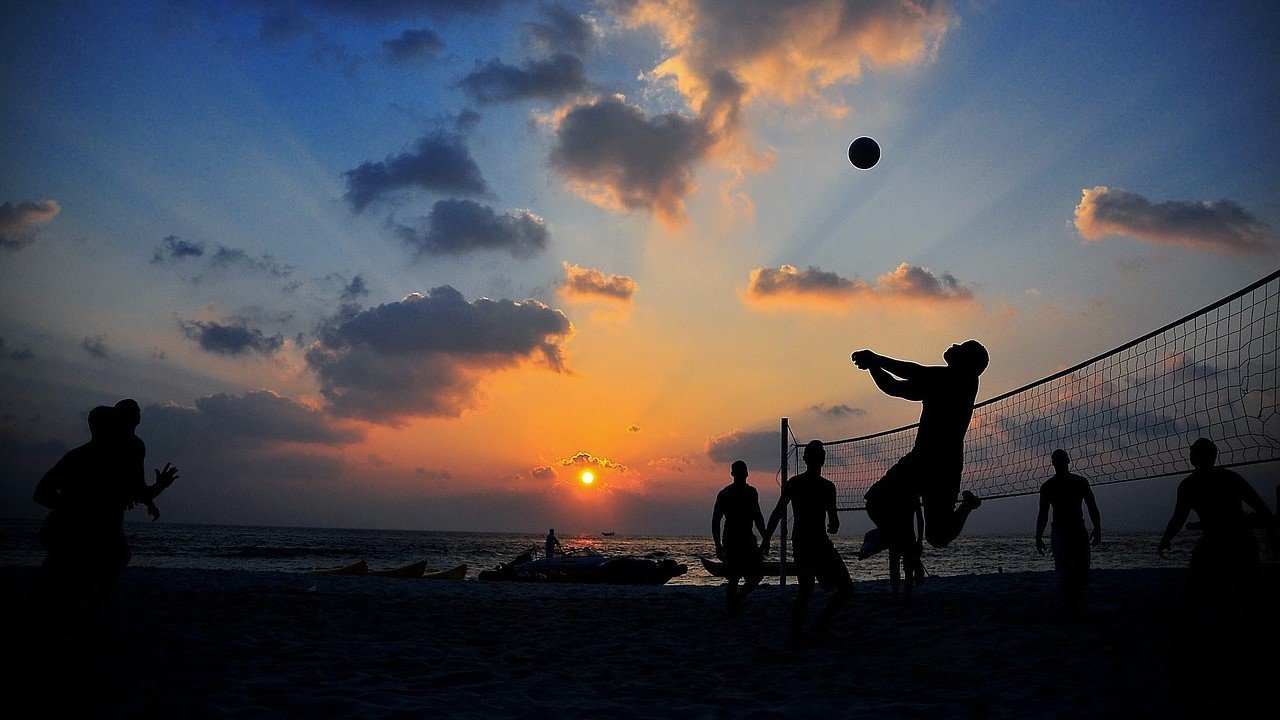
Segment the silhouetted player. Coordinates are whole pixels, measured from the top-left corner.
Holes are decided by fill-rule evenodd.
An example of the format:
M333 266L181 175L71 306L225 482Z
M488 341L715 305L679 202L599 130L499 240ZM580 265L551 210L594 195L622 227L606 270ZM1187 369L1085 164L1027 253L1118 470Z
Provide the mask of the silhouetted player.
M1066 599L1069 613L1073 617L1079 614L1083 592L1090 580L1091 572L1090 544L1097 546L1101 541L1100 516L1093 493L1086 479L1069 471L1069 457L1065 450L1057 449L1050 456L1056 473L1041 486L1035 537L1037 551L1043 556L1046 551L1043 535L1052 509L1053 516L1050 542L1060 585ZM1086 531L1081 503L1088 509L1093 529L1091 534Z
M1178 486L1176 505L1157 548L1160 555L1170 548L1172 539L1185 524L1192 510L1199 517L1202 536L1191 553L1180 618L1185 621L1187 614L1213 586L1229 581L1240 598L1255 600L1259 581L1259 547L1242 509L1242 502L1250 505L1266 523L1270 539L1274 540L1274 525L1271 511L1250 484L1234 471L1215 466L1218 451L1211 439L1199 438L1190 447L1190 460L1195 469Z
M967 490L956 508L963 465L963 442L972 414L978 387L978 378L987 366L989 359L986 349L974 339L949 347L944 354L945 366L925 366L876 354L869 350L859 350L850 356L857 367L868 370L877 386L888 395L923 403L914 448L869 489L865 497L868 516L890 522L889 534L901 533L900 527L911 522L908 514L915 506L906 499L918 497L922 500L926 539L933 547L944 547L958 536L970 512L982 502ZM884 528L877 522L877 529L868 533L867 546L859 556L867 557L885 548L888 544Z
M763 577L761 553L755 536L752 531L754 526L763 538L765 534L765 524L760 508L757 490L746 482L749 473L745 461L737 460L731 466L732 482L718 493L713 510L712 531L717 557L723 561L725 566L727 608L730 615L739 614L742 599L758 586ZM743 582L742 590L738 593L738 583L741 578ZM721 528L722 519L724 532L722 541Z
M792 540L799 590L792 606L791 637L794 642L801 639L803 623L816 581L831 595L813 627L816 633L824 633L832 616L847 600L852 591L852 582L847 568L827 534L839 532L835 485L820 474L825 458L825 449L821 441L813 440L806 445L803 454L806 471L785 481L778 502L770 517L762 538L762 554L767 551L772 533L784 515L788 502L792 505L794 520Z
M550 558L558 552L564 553L563 552L561 545L552 528L550 529L545 541L545 557Z

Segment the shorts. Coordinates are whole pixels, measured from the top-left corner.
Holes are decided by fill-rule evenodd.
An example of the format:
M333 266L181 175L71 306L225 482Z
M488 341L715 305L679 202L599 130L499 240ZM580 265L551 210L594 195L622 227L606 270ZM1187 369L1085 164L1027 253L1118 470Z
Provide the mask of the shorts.
M723 547L724 567L724 576L729 577L763 577L763 566L758 545L754 538L749 541L726 542Z
M850 586L852 581L846 565L838 552L830 542L826 541L812 545L798 544L793 545L798 578L803 582L806 576L816 579L824 591L830 592Z
M1056 527L1051 531L1051 547L1060 583L1065 591L1081 589L1089 583L1091 576L1091 553L1088 535L1083 525L1077 527L1060 529Z

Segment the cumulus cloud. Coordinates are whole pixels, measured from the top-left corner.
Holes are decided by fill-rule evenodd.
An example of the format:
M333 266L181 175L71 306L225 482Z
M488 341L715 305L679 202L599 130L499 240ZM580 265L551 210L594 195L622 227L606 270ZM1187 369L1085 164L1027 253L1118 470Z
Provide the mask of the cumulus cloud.
M165 237L153 252L152 263L157 264L172 260L181 260L187 258L198 258L203 256L205 252L205 247L203 243L192 243L181 239L176 235L170 235Z
M529 210L515 210L500 214L491 207L467 199L444 199L435 202L429 215L423 219L419 228L397 225L396 231L400 239L421 255L458 255L484 250L504 251L518 258L528 258L546 248L550 235L545 220Z
M0 205L0 247L15 250L25 246L34 240L36 233L36 226L49 221L60 212L60 206L54 200L34 201L27 200L18 203L6 202Z
M269 253L257 257L251 256L246 250L217 245L215 251L209 260L211 267L222 269L237 268L264 272L276 278L288 278L295 269L293 265L279 263Z
M226 324L213 321L185 321L181 323L184 334L190 339L197 342L202 349L213 354L231 356L255 353L266 356L274 355L283 345L283 337L279 334L268 336L260 329L248 326L243 320L234 320Z
M339 299L345 302L352 302L360 298L369 294L367 285L362 276L356 275L349 283L345 284Z
M213 434L242 443L247 442L257 445L276 442L288 442L318 444L345 444L360 441L365 433L356 427L334 421L318 409L307 406L269 390L257 390L238 395L221 393L197 399L194 409L172 405L149 406L143 413L149 427L155 427L158 418L164 425L176 425L205 436Z
M592 48L597 34L596 25L589 17L575 14L559 4L541 6L541 11L545 21L531 21L524 23L523 27L533 46L542 51L550 53L563 52L583 54Z
M627 428L629 433L637 433L641 432L642 428L637 425L632 425Z
M469 302L454 288L442 285L424 294L413 293L402 300L334 318L320 330L320 339L306 351L308 366L318 374L322 393L335 413L395 424L410 416L456 416L480 403L479 385L485 376L532 360L556 372L568 372L563 348L573 328L563 313L533 300L518 302L483 298Z
M89 337L87 336L83 338L79 347L91 357L100 360L107 359L110 353L105 336L101 335Z
M713 0L670 2L663 0L614 0L611 4L629 25L653 27L674 54L655 68L655 74L672 78L692 108L701 106L713 92L714 78L721 73L730 73L741 89L740 103L762 95L791 103L812 98L825 88L859 79L867 68L891 68L917 65L931 60L955 18L946 2L927 0L881 3L852 0L799 0L783 3L772 0L741 0L730 3Z
M389 157L379 162L370 161L344 173L347 189L344 196L355 212L360 213L376 200L384 200L396 192L415 188L446 194L477 195L486 192L486 186L478 166L473 159L462 136L442 131L436 131L419 139L412 151Z
M647 462L647 466L659 472L676 473L683 473L690 469L693 465L693 459L687 456L675 456L671 457L663 457L653 459Z
M1155 203L1139 195L1105 186L1082 190L1082 199L1075 209L1075 226L1086 241L1096 241L1108 235L1126 235L1157 243L1178 245L1228 254L1259 254L1272 252L1276 249L1271 228L1239 205L1229 200L1207 201L1170 201Z
M429 28L403 30L400 36L382 42L384 58L390 63L400 65L405 65L432 60L445 48L445 43L436 32Z
M636 280L624 275L607 275L596 269L584 268L564 261L563 266L566 273L566 278L560 289L561 294L570 299L583 299L600 298L629 303L637 289Z
M570 108L560 121L549 160L552 168L564 176L575 190L596 204L619 211L648 210L668 224L678 224L685 218L684 199L693 189L693 172L712 144L712 138L702 120L673 113L652 116L618 98L604 98Z
M926 301L943 302L970 301L974 293L949 273L935 274L928 268L902 263L892 271L878 277L874 283L845 278L837 274L811 266L802 271L787 263L775 268L764 267L752 270L744 297L751 302L784 302L796 304L844 304L859 300L890 301Z
M489 104L529 100L556 100L578 94L586 90L589 85L584 64L577 56L558 52L547 59L529 60L519 67L508 65L496 59L477 64L476 68L459 82L459 86L476 103Z
M428 18L435 20L447 20L466 15L489 15L503 6L506 0L302 0L303 5L375 23L381 23ZM265 3L269 0L258 0Z
M777 431L749 431L735 430L727 434L709 438L706 443L707 455L712 462L729 464L737 460L743 460L752 471L771 472L779 468L780 456L779 436Z

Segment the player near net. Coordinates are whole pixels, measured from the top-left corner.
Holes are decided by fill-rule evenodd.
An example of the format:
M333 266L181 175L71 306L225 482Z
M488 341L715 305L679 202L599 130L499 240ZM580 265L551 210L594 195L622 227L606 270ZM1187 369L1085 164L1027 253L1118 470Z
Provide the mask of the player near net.
M974 339L948 347L944 354L945 366L928 366L884 356L866 349L853 352L851 358L858 368L869 371L876 385L887 395L923 403L914 447L868 489L864 499L868 516L877 527L867 533L860 558L869 557L888 547L892 539L908 533L917 500L923 505L924 537L933 547L945 547L959 535L970 512L982 503L974 494L966 490L957 508L956 502L963 466L964 440L972 414L978 388L978 378L988 365L989 357L985 348Z

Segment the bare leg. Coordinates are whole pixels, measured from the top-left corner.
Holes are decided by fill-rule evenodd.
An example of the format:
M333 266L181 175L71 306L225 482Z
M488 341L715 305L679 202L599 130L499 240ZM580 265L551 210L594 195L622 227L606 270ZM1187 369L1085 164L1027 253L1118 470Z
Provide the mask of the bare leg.
M825 633L833 616L848 600L851 595L852 590L850 586L846 585L837 589L827 601L822 611L814 625L814 629L815 633Z
M891 547L889 551L889 570L892 595L895 602L898 600L899 596L901 580L900 576L901 556L901 552L897 549ZM908 572L908 584L910 575Z
M726 595L727 611L730 616L735 616L739 613L740 603L740 598L737 592L737 588L739 580L738 576L727 576L726 589Z
M970 513L981 505L981 501L969 491L965 491L962 502L954 508L948 500L941 503L925 501L924 506L925 528L925 537L931 546L940 548L945 547L960 534Z
M811 599L813 595L815 578L810 574L799 576L798 581L799 586L796 598L793 602L791 614L791 640L796 643L802 639L803 622Z

